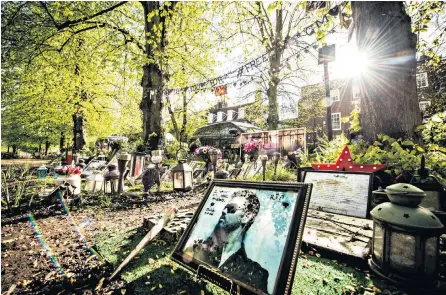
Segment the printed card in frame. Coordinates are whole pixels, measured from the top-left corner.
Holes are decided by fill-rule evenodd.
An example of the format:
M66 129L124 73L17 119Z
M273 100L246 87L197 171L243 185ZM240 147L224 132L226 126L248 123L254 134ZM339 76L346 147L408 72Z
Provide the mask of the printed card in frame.
M214 180L211 184L194 216L177 245L171 257L175 261L194 272L199 276L219 286L233 294L290 294L309 204L312 184L299 183L265 182L253 182L230 180Z

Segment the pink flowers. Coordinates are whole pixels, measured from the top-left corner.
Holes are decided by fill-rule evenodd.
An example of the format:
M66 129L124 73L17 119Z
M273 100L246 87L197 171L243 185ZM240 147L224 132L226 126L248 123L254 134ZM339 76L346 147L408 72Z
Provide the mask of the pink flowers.
M81 174L81 170L80 167L63 166L61 169L57 169L56 172L59 174L68 175L72 175Z
M246 152L250 153L253 152L257 152L259 150L260 142L259 140L254 139L249 142L245 143L244 147L243 145L243 150Z
M222 152L218 149L214 147L210 146L203 146L196 149L195 148L194 155L195 157L202 156L208 157L211 150L216 150L218 154L218 159L221 159L222 157Z

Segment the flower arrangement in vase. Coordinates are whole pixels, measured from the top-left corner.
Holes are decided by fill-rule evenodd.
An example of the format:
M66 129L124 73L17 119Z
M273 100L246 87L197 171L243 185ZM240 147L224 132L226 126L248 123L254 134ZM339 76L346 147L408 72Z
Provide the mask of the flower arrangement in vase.
M244 151L248 153L251 159L251 160L255 160L256 156L257 156L261 145L261 141L260 140L256 140L254 139L244 144L243 149Z
M218 155L218 159L221 159L222 157L222 152L217 148L210 146L204 146L197 148L194 152L194 156L197 158L202 158L206 163L209 159L209 152L212 150L216 150Z
M56 185L61 185L66 182L73 186L74 188L73 194L75 195L80 194L81 186L81 179L80 175L82 170L80 167L63 166L61 169L57 169L56 172L59 176L56 180Z
M81 174L81 168L77 166L75 167L68 166L64 166L61 168L54 171L60 175L69 176L77 175Z

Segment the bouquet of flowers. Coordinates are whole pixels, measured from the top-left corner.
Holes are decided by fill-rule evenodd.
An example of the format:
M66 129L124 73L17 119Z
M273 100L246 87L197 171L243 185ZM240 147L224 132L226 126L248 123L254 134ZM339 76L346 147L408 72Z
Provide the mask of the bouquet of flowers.
M81 174L81 168L77 166L75 167L68 166L64 166L60 169L57 169L56 172L57 173L60 175L64 175L69 176Z
M260 144L261 146L261 141L257 140L252 140L249 142L245 143L243 149L244 151L249 153L250 154L254 154L258 152L259 150Z
M195 148L194 155L196 158L201 157L205 159L208 159L209 157L209 152L212 150L216 150L218 154L218 159L221 159L222 157L222 152L218 149L214 147L210 146L203 146L196 149Z

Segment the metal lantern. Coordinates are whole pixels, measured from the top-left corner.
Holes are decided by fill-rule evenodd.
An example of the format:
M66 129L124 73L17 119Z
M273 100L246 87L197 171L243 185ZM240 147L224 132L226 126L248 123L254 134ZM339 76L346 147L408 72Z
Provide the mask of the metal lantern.
M48 169L43 165L41 166L37 169L37 176L39 179L43 179L47 177L48 175Z
M263 181L265 181L266 177L266 166L268 158L268 155L261 155L260 157L262 165L263 171Z
M272 159L274 164L274 176L276 176L277 167L279 160L281 156L282 155L278 152L274 152L273 155Z
M119 173L117 169L117 165L111 164L107 166L108 170L104 174L104 193L109 194L115 195L118 189L119 181Z
M214 176L215 178L216 169L216 165L218 158L218 151L214 149L211 149L209 152L209 156L211 163L212 161L213 167Z
M101 161L107 162L107 156L102 153L101 152L98 156L98 160Z
M425 160L423 154L421 161L421 168L418 169L416 175L413 176L409 183L421 189L426 193L426 197L422 201L420 205L425 208L437 213L439 214L441 213L437 211L446 211L446 189L440 181L435 176L430 173L430 169L425 167Z
M437 269L437 263L439 252L439 237L443 228L442 224L436 216L428 210L418 206L426 195L423 191L410 184L398 183L387 187L385 191L391 202L381 203L370 212L374 222L373 245L372 257L369 261L370 268L379 275L395 283L408 285L415 284L432 285L436 283Z
M92 174L86 178L84 191L85 190L87 192L94 193L98 192L101 190L104 183L104 176L100 173L94 173Z
M61 161L54 169L54 174L53 176L56 180L59 176L59 174L55 171L57 171L63 168Z
M156 165L160 164L162 162L163 156L163 150L154 150L150 153L152 154L151 159L152 163L154 163Z
M172 168L173 180L173 189L176 191L188 191L192 189L192 175L193 171L191 167L186 163L187 156L187 152L183 149L178 149L177 155L178 165Z

